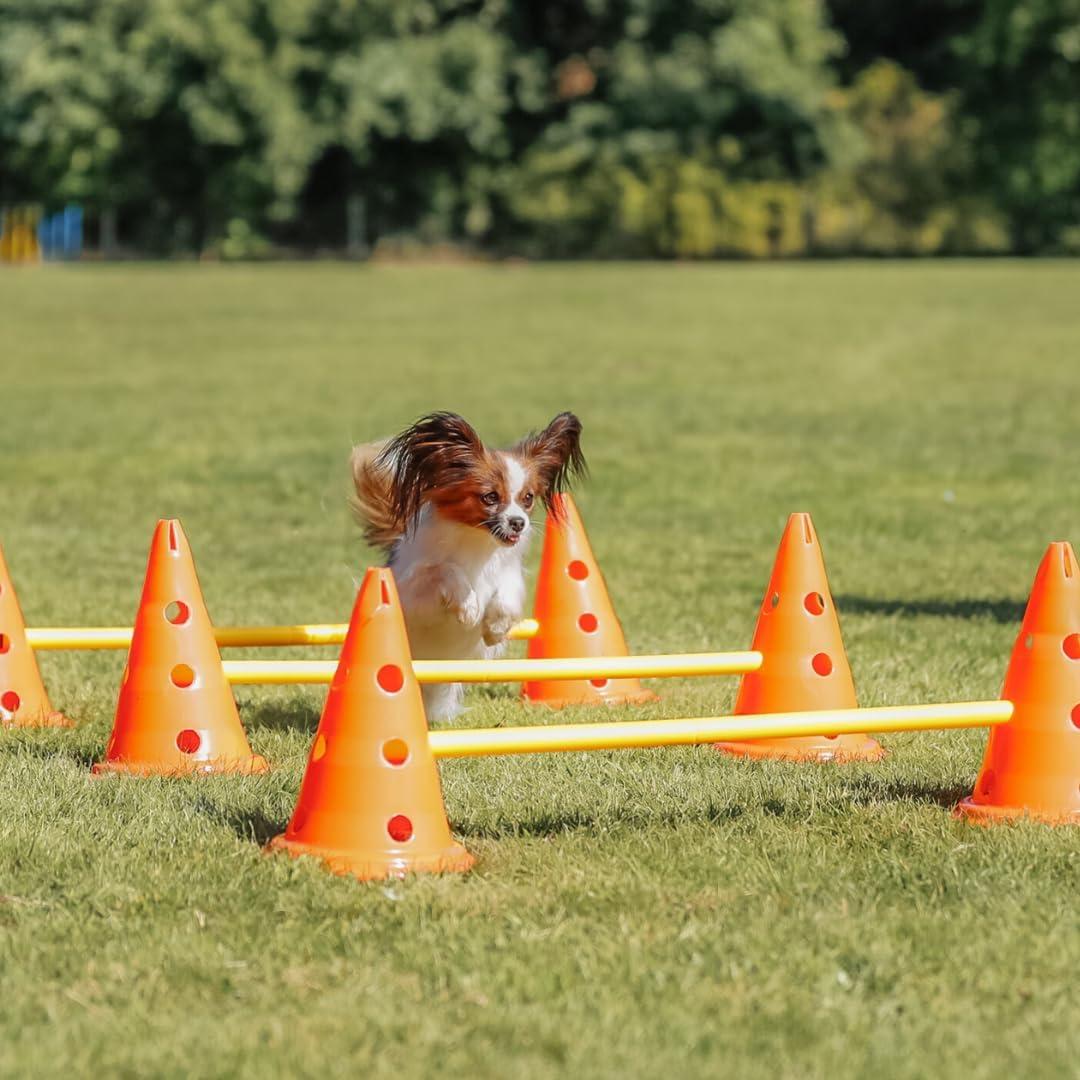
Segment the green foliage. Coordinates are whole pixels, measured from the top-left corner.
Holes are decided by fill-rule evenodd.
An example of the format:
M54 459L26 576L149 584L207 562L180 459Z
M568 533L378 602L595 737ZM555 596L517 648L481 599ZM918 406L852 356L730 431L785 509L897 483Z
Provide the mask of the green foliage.
M921 91L912 75L891 61L878 60L861 73L845 97L846 109L863 136L867 152L855 171L858 187L871 201L906 224L919 225L930 208L946 199L951 156L958 150L947 100Z
M294 195L303 183L319 130L306 119L291 85L304 60L285 46L293 2L262 5L249 0L228 0L208 6L197 0L111 0L77 3L45 1L37 4L9 3L1 11L0 77L5 85L0 123L18 149L12 167L52 199L81 199L94 207L121 206L146 214L150 229L177 215L188 219L200 241L236 209L250 206L264 212Z
M897 253L921 255L952 251L987 252L1006 250L1009 238L1000 216L984 198L960 194L961 180L970 170L970 149L962 134L954 96L933 95L922 90L911 73L891 61L878 60L862 71L851 87L838 96L838 103L862 136L862 153L854 167L823 176L814 193L813 245L816 250L837 252Z
M527 151L508 186L509 209L516 220L529 226L541 253L553 254L580 252L695 257L788 250L775 236L777 210L769 209L780 189L790 197L792 184L850 160L858 147L853 127L831 101L833 81L828 64L843 44L826 26L821 5L803 0L733 0L724 3L698 4L684 19L664 5L630 7L610 49L595 47L588 56L601 93L570 102L565 118L550 124ZM749 220L762 217L762 231L750 236Z
M270 249L267 240L256 232L248 222L241 219L233 219L227 224L224 236L220 245L220 254L223 259L232 260L255 259L266 255Z
M461 242L540 255L644 255L693 258L848 250L917 253L1068 246L1080 222L1080 0L947 0L939 20L902 21L884 0L593 0L581 5L533 5L512 0L31 0L0 0L0 199L80 200L93 211L118 210L124 243L163 251L219 245L236 219L282 243L341 246L351 205L363 200L365 243L410 233L419 243Z
M979 187L991 196L1012 223L1014 247L1023 252L1055 246L1063 228L1076 227L1080 219L1080 0L983 0L979 21L970 35L957 43L964 70L965 99L972 125Z

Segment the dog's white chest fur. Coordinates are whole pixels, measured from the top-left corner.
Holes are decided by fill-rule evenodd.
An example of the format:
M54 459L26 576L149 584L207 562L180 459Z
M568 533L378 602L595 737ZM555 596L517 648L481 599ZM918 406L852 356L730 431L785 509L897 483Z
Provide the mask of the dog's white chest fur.
M416 659L488 658L502 653L509 628L522 617L525 599L523 564L526 536L511 548L500 544L488 532L446 520L425 506L414 528L396 545L389 562L396 579L413 654ZM445 720L461 711L462 691L460 684L433 684L422 688L429 720Z

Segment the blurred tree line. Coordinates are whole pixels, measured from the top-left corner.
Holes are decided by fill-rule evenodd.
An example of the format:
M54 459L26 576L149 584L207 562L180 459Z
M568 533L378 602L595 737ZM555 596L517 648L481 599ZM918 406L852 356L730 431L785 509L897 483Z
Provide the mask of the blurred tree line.
M0 0L0 202L82 203L102 224L102 240L147 252L211 251L243 257L276 245L321 249L447 243L540 256L709 256L773 254L1031 252L1080 250L1080 0L491 0Z

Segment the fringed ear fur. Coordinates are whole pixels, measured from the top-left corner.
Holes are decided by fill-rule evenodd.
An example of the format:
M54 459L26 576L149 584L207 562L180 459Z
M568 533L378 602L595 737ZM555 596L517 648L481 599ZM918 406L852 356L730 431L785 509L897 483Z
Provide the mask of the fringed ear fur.
M411 526L419 513L426 495L433 489L454 481L475 466L484 453L484 447L475 430L459 415L448 412L435 412L424 417L389 442L379 456L378 464L389 472L391 479L391 503L396 520L404 531Z
M558 504L552 502L552 497L568 488L575 480L586 477L588 470L580 444L582 425L577 416L570 412L564 412L556 416L543 431L531 434L514 446L511 451L534 470L541 487L540 496L549 513L557 513Z

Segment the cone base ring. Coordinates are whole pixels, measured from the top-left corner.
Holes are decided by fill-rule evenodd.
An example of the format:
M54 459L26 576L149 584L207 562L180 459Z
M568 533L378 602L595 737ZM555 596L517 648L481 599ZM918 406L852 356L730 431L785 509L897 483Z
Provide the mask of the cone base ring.
M53 710L34 719L26 719L22 718L0 721L0 727L13 729L56 728L70 728L75 726L73 721L58 711Z
M733 756L756 760L772 760L794 762L830 763L841 764L863 762L879 762L887 756L887 751L873 739L865 736L861 745L854 748L820 746L813 747L784 746L776 743L755 741L737 742L723 742L712 744L714 750Z
M986 826L1005 821L1018 821L1026 819L1043 824L1058 825L1080 825L1080 811L1065 811L1058 813L1043 811L1026 807L1000 806L976 803L970 797L959 803L954 812L956 816L974 823Z
M113 775L126 775L142 777L160 776L175 777L198 775L253 775L265 773L270 769L269 762L260 755L253 755L249 758L201 760L185 764L164 765L148 762L117 760L96 762L91 769L91 775L97 777Z
M402 878L415 873L465 873L473 867L476 860L461 844L453 843L440 854L414 857L386 856L362 856L355 853L333 850L291 839L282 834L271 840L264 849L268 853L283 852L294 858L308 856L319 859L333 873L344 876L352 876L362 881Z
M568 707L581 706L602 706L617 707L650 703L660 700L659 696L651 691L642 689L638 691L630 691L605 697L599 696L583 696L579 698L551 699L535 699L523 693L522 700L525 704L556 710Z

